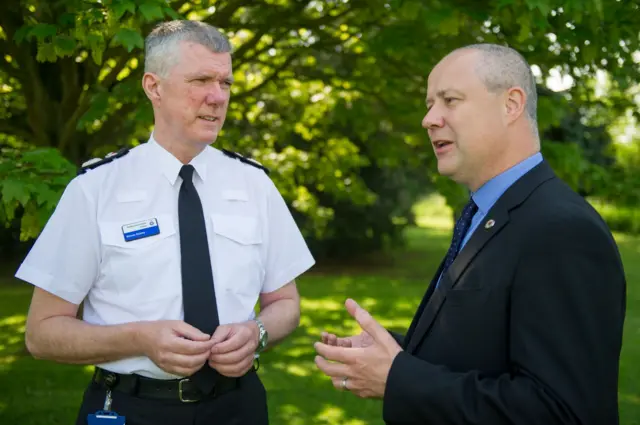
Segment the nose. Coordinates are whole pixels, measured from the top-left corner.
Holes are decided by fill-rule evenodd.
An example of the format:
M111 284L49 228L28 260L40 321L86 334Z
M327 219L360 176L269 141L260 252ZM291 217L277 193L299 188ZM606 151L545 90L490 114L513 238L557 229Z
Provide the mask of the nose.
M422 127L428 130L436 128L442 128L444 125L444 119L443 114L439 112L439 108L434 105L428 111L424 117L422 121Z
M229 95L229 90L224 88L219 82L215 82L211 87L207 94L206 99L207 104L215 105L223 103L228 99Z

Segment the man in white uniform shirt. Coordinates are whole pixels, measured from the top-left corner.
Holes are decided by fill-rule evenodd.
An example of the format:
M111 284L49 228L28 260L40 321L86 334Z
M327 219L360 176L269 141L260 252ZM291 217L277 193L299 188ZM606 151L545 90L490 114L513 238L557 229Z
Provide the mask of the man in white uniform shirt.
M225 120L233 77L229 41L212 26L192 21L177 21L160 24L146 39L145 74L141 83L154 108L155 128L148 142L86 167L67 187L55 211L15 276L35 286L26 326L26 346L35 357L67 363L96 365L96 372L86 390L76 424L96 421L95 412L106 408L126 418L126 425L241 424L268 424L266 394L254 368L254 356L291 333L299 323L299 298L294 279L311 267L315 262L287 207L263 167L234 154L211 147ZM84 301L83 321L76 318L78 307ZM261 309L257 318L253 310L258 301Z

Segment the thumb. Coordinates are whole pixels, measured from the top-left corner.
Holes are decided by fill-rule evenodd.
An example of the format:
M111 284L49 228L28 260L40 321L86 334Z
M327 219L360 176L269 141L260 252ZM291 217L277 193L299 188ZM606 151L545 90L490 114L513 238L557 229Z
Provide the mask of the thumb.
M210 336L202 332L198 329L184 322L176 322L173 328L176 333L180 336L193 341L205 341L209 340Z
M346 308L350 315L357 321L361 328L372 336L374 340L379 341L387 334L386 330L364 309L358 305L353 299L348 299L345 303Z

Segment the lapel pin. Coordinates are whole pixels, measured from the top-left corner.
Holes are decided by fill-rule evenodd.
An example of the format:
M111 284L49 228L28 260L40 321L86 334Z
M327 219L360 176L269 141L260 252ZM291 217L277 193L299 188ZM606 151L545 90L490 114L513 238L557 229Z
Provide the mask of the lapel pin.
M485 229L489 229L493 227L495 224L495 220L491 219L485 223Z

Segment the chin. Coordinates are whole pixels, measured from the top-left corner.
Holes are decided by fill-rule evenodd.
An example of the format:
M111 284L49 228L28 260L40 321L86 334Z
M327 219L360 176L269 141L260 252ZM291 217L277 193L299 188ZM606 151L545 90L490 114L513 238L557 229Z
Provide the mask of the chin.
M216 132L207 132L199 133L194 135L192 140L193 140L198 143L207 144L211 144L215 142L217 138L218 134L217 130Z

